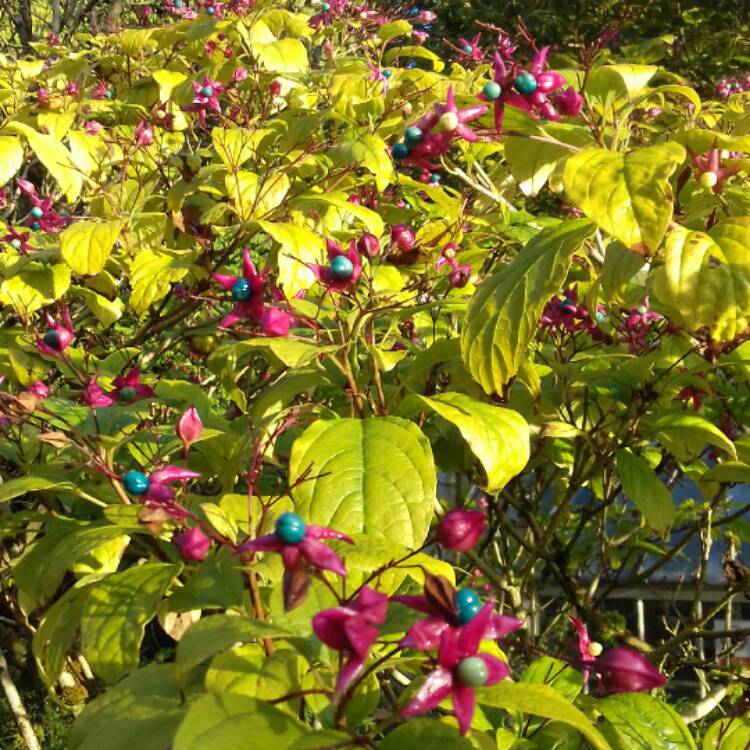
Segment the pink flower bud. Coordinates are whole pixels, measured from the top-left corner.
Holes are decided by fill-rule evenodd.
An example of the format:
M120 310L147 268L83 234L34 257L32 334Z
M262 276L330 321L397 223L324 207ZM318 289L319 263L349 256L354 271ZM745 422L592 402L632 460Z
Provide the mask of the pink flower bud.
M269 89L270 93L274 96L278 96L281 92L281 83L277 80L273 80L269 85Z
M605 692L611 693L645 691L661 687L666 683L666 679L656 668L653 664L640 654L630 649L623 647L616 647L609 650L595 662L593 670L598 677L602 688Z
M414 249L416 242L414 234L405 223L393 226L391 233L391 238L396 247L403 252L409 252Z
M204 560L211 546L211 540L199 528L195 527L180 533L174 537L173 542L178 548L183 559L188 562L198 562Z
M323 49L324 53L328 59L333 59L334 53L333 47L330 42L324 42Z
M182 440L185 450L189 449L190 445L201 438L203 431L203 424L195 407L191 406L184 412L179 421L177 427L177 435Z
M292 322L292 316L280 309L273 307L266 307L260 317L259 323L264 332L268 335L277 337L288 335L290 326Z
M234 83L238 83L247 79L248 75L248 71L243 67L237 67L233 72L232 76L232 80Z
M447 513L439 523L436 536L438 543L445 548L452 550L465 552L473 548L483 533L486 527L486 520L484 512L461 509L456 509Z
M356 246L361 255L365 255L370 258L376 257L380 251L380 245L378 239L373 235L369 233L364 233L357 242Z

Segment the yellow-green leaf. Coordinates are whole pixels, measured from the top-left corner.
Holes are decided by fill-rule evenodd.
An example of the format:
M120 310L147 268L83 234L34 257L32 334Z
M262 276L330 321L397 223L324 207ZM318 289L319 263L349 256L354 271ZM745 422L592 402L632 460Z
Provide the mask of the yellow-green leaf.
M23 147L17 138L9 136L0 136L0 186L4 185L13 177L17 174L23 163L24 152Z
M654 253L659 246L673 214L673 196L669 178L686 156L683 146L672 142L640 149L624 154L596 148L586 149L570 157L565 164L562 177L567 199L606 232L618 239L628 248L642 254Z
M154 79L159 86L159 96L161 102L168 102L173 90L187 79L186 75L178 71L162 70L158 70L152 74Z
M122 228L122 222L117 220L103 222L89 221L77 222L66 228L60 235L61 253L63 258L73 272L82 275L93 275L98 273L103 269Z
M393 163L386 145L384 141L376 135L360 134L342 140L330 153L333 159L338 163L349 165L361 165L375 176L377 188L380 192L384 191L393 180L394 176Z
M308 59L306 47L299 39L286 38L268 43L253 43L253 51L261 64L268 72L295 73L303 73L308 71Z
M22 270L10 278L4 279L0 284L0 300L3 304L13 306L20 315L27 317L45 305L62 297L70 286L70 270L66 264L47 266L37 262L30 262L23 266Z

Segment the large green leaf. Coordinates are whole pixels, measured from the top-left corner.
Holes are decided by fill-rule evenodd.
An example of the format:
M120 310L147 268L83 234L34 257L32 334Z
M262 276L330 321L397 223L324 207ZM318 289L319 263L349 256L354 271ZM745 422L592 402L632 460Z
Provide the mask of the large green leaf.
M25 264L20 271L8 278L3 279L0 285L0 302L15 308L20 315L27 317L45 305L61 298L69 289L71 277L69 267L62 263L50 266L33 261Z
M106 682L113 682L124 672L137 668L139 661L140 646L146 625L154 616L158 605L175 575L179 572L179 566L163 563L148 563L110 575L93 585L83 605L81 631L82 650L97 675Z
M661 416L655 419L644 420L641 426L641 432L651 438L656 438L668 450L681 460L688 460L697 456L704 450L706 445L711 445L728 452L733 459L737 458L735 446L729 438L717 427L713 423L698 415L680 412Z
M673 214L673 196L669 178L685 157L685 149L679 144L669 142L660 145L638 149L626 154L595 148L586 149L569 158L565 164L562 177L567 199L609 234L618 239L628 248L643 254L654 253L659 246Z
M517 711L564 723L578 730L596 750L612 750L608 742L585 715L551 686L544 684L513 683L507 680L488 688L477 690L477 700L480 704L504 709L510 711Z
M670 492L644 460L627 450L619 450L617 454L617 469L624 493L630 498L644 517L648 524L662 535L671 528L676 517L676 510Z
M57 521L46 524L44 536L33 543L14 566L14 578L19 590L19 601L23 609L30 612L40 605L46 603L59 586L67 570L76 562L101 545L130 531L131 527L106 525L99 523L81 524L74 521ZM131 530L136 532L140 530L136 527Z
M69 150L52 136L43 134L28 125L18 122L11 122L5 128L22 134L40 161L46 168L55 180L66 197L71 203L76 201L80 195L83 184L83 176L76 167Z
M93 275L98 273L103 269L122 228L122 222L116 220L103 222L89 221L83 221L77 222L66 228L60 235L61 253L64 260L75 273L83 275Z
M430 719L412 719L388 734L379 746L380 750L474 750L475 746L468 738L460 736L456 728L447 724Z
M191 610L209 608L227 608L240 607L243 601L244 589L240 561L225 548L215 554L210 555L188 579L183 587L176 590L170 597L168 601L169 610L175 612L183 612Z
M265 233L266 233L280 245L277 255L277 281L290 299L300 291L309 288L315 281L315 276L307 263L322 263L325 256L325 241L321 236L304 227L288 223L279 223L264 221L257 222Z
M607 735L614 750L680 750L695 750L695 744L689 731L677 713L669 706L645 693L625 693L611 696L597 702L596 707L608 722L601 730Z
M239 642L252 642L260 639L288 636L289 632L275 625L243 617L223 614L204 618L190 627L177 645L176 664L178 674L183 675L201 662Z
M65 667L68 654L74 643L78 632L83 604L88 592L88 587L84 584L78 584L71 588L47 610L33 637L32 648L42 678L48 687L53 685Z
M57 481L46 478L34 476L27 476L11 479L0 483L0 502L10 500L30 492L53 489L74 489L74 485L69 482Z
M615 64L595 67L587 78L586 87L586 92L605 100L609 96L619 98L627 97L632 99L644 89L659 69L653 65L623 64Z
M701 750L746 750L750 745L750 717L732 717L718 720L710 726L703 738Z
M359 133L340 140L330 153L335 162L349 166L361 165L375 176L378 190L382 193L393 180L394 176L393 162L387 146L383 140L376 135Z
M87 705L72 727L68 740L70 750L134 750L165 750L170 744L184 713L185 705L171 664L151 664L145 668L135 671L95 700Z
M462 358L469 372L487 393L500 393L505 385L516 373L526 357L527 349L535 334L543 308L553 294L558 291L567 274L573 254L579 250L582 243L595 232L593 225L585 219L566 221L534 236L509 266L503 267L481 285L472 299L464 323L461 339Z
M519 187L526 196L534 196L543 188L559 161L570 153L569 149L546 141L515 136L511 136L505 142L504 152L513 176L517 181Z
M664 266L656 271L654 278L654 291L659 300L670 308L671 317L693 330L703 327L709 327L714 338L720 341L728 341L744 331L750 322L750 257L747 250L750 245L750 217L736 217L722 222L706 233L677 228L667 238L664 251Z
M293 444L290 462L290 482L293 486L292 497L299 513L309 522L332 527L345 533L362 532L416 548L426 539L433 512L436 488L435 468L430 443L415 424L396 417L365 418L314 422ZM308 478L295 485L306 473Z
M24 152L23 147L18 139L10 136L0 136L0 188L4 185L13 177L17 174L23 163Z
M310 193L297 197L291 202L292 207L304 210L315 210L328 209L339 225L347 225L352 217L358 218L365 227L367 231L379 237L383 234L384 228L383 220L377 212L365 206L354 204L349 201L346 193L333 191L325 193Z
M267 43L253 43L253 51L260 64L267 70L271 72L292 73L302 73L308 71L308 62L307 51L304 44L299 39L286 38Z
M237 208L240 219L244 221L252 218L264 218L281 205L291 185L288 177L282 172L270 173L264 180L256 173L240 170L226 175L225 180L227 191Z
M448 392L431 397L413 396L403 401L400 409L409 408L414 404L425 406L456 426L483 467L487 479L485 488L492 493L498 491L511 479L522 471L528 461L530 453L529 438L529 425L519 413L510 409L491 405L457 392Z
M226 694L205 694L192 704L176 734L172 750L225 750L229 748L256 747L265 750L305 750L315 748L331 748L348 739L348 735L324 730L313 731L296 719L267 703L252 697L230 693Z
M130 269L130 278L132 291L129 302L134 311L138 314L145 312L153 302L161 299L169 293L172 283L179 281L187 274L192 264L193 254L176 252L155 251L148 248L139 251L132 263Z

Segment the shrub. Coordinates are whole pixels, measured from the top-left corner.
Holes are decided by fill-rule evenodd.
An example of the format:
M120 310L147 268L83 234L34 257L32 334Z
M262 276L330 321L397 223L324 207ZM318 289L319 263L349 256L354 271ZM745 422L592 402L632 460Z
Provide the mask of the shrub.
M0 72L2 209L0 394L5 592L9 616L29 631L42 681L61 699L60 683L84 684L92 697L71 730L70 748L210 749L232 745L274 748L415 747L696 747L663 687L678 670L728 684L736 667L700 652L712 622L747 586L743 486L749 476L746 343L750 310L747 94L702 99L687 82L653 64L600 56L556 70L532 38L462 41L446 61L420 44L426 17L325 1L311 13L262 2L201 5L175 0L118 33L35 43L36 56L5 62ZM669 610L651 646L606 609L617 589L646 584L691 548L696 591L688 611ZM710 747L741 746L750 732L739 701L731 718L698 730ZM726 576L715 603L700 605L713 548L722 548ZM744 631L728 628L724 657L736 650ZM711 706L685 716L702 720Z

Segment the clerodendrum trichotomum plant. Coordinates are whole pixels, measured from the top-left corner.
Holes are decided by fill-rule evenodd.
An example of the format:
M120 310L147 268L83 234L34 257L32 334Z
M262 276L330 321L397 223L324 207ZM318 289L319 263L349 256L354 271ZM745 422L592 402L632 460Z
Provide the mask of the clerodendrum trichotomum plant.
M0 543L2 637L29 638L40 675L54 699L78 713L68 743L73 750L174 750L331 748L581 750L681 749L750 747L740 666L731 657L747 631L730 618L714 635L715 624L750 585L742 554L750 538L746 484L750 482L750 188L750 95L738 88L714 99L659 66L660 40L620 57L602 43L554 54L522 29L517 38L494 29L446 45L447 61L425 44L433 13L330 1L310 6L280 2L170 0L132 15L133 29L32 43L33 56L0 60L0 374ZM679 565L688 597L662 595L662 610L642 627L610 606L618 592L650 587ZM709 697L696 706L691 680ZM718 584L710 565L723 556Z

